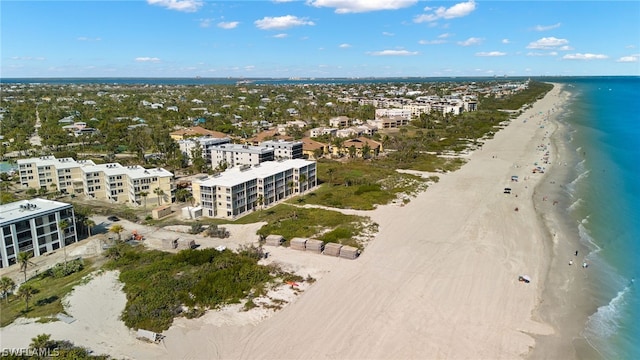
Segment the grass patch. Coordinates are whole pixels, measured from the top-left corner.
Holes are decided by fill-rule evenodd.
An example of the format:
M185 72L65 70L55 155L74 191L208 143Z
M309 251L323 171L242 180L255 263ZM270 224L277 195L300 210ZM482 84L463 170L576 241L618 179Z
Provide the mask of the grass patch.
M0 305L0 326L7 326L19 317L36 318L45 318L49 319L59 313L64 312L62 301L67 294L71 292L76 285L82 284L83 278L95 270L92 261L84 259L84 269L64 277L56 278L51 276L41 275L26 282L39 291L29 300L29 311L25 311L25 301L14 295L9 295L8 299L8 303L3 300Z
M413 194L426 188L426 180L414 175L400 173L386 160L370 160L354 159L344 163L328 160L322 160L318 162L318 170L319 182L323 184L312 193L289 200L289 203L312 204L338 208L365 210L372 210L378 205L387 204L398 197L399 193Z
M264 236L272 234L277 234L281 235L288 241L294 237L315 238L327 241L323 238L328 234L337 230L338 234L334 235L332 242L341 242L349 240L351 238L362 234L365 228L365 224L369 222L369 218L353 215L346 215L336 211L314 208L302 208L287 204L281 204L274 207L253 213L239 220L246 221L246 223L265 222L268 223L258 230L258 234Z
M205 309L213 309L228 304L240 303L249 296L264 293L267 284L287 274L272 266L261 266L256 263L263 256L258 248L245 248L237 253L227 250L221 252L214 249L184 250L176 254L123 245L118 257L105 266L120 270L120 280L125 284L123 289L127 297L127 304L121 318L127 326L134 329L142 328L158 332L168 329L176 316L196 317L203 314Z

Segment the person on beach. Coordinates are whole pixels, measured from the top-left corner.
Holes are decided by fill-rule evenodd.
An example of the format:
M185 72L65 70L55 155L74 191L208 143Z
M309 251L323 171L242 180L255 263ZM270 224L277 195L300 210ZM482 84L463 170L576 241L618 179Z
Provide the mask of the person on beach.
M589 265L585 262L584 261L582 267L585 268L589 267L587 266Z
M575 251L575 256L578 256L578 250Z
M573 260L570 260L569 263L569 265L572 265L573 264Z

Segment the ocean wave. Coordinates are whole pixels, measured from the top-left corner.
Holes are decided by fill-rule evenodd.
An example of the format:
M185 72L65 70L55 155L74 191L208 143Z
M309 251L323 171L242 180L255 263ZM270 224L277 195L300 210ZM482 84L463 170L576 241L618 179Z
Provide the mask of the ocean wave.
M598 307L597 311L588 318L583 335L592 346L602 355L606 358L611 359L619 358L615 347L611 346L611 338L617 335L621 327L621 322L624 318L634 285L634 280L626 281L627 285L623 289L617 292L616 296L611 299L607 304Z
M577 210L579 206L583 204L585 202L580 198L579 198L573 202L567 209L568 211L573 212Z
M601 249L597 244L595 240L591 235L589 230L587 229L586 224L588 224L588 218L584 218L578 225L578 231L580 242L586 246L590 249L592 254L597 254Z
M567 191L571 194L575 193L577 184L581 181L589 176L590 172L590 170L586 170L586 171L581 172L575 179L566 185Z

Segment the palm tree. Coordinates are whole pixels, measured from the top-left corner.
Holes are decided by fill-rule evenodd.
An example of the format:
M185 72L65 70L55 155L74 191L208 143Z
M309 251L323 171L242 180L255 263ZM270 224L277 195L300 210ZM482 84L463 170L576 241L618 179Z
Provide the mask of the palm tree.
M20 252L17 254L17 258L19 265L20 263L20 269L24 274L24 280L26 283L27 277L27 268L29 264L33 265L33 264L30 260L30 259L33 255L29 252Z
M301 186L301 192L302 192L306 191L307 187L307 175L305 174L301 174L299 177L299 186Z
M327 171L328 174L330 179L330 185L333 185L333 176L335 172L335 169L331 168L330 167Z
M263 209L264 200L264 196L261 194L259 194L257 198L257 202L259 206L260 204L261 209Z
M91 237L91 228L95 226L96 225L94 221L93 220L89 218L85 218L84 223L85 226L87 226L88 232L89 237Z
M65 233L66 231L70 226L69 220L65 219L58 222L58 227L61 234L60 233L61 236L60 237L64 243L65 247L66 245L66 235Z
M153 192L157 195L158 203L158 204L160 207L161 203L162 198L164 195L165 194L163 190L158 187L159 188L155 188Z
M118 239L120 242L121 238L121 233L125 230L123 226L118 224L117 224L110 227L109 232L114 233L118 235Z
M32 286L33 285L27 284L22 284L18 290L17 296L24 299L25 301L26 307L25 311L28 311L28 305L29 301L32 297L34 295L39 291Z
M0 279L0 290L5 298L5 301L8 302L8 295L15 289L16 285L14 281L11 278L4 276Z
M145 210L147 205L146 201L147 197L149 194L149 193L145 191L142 191L138 194L143 198L144 202L144 204Z
M371 151L371 148L369 144L367 143L365 143L362 148L362 156L364 159L368 159Z

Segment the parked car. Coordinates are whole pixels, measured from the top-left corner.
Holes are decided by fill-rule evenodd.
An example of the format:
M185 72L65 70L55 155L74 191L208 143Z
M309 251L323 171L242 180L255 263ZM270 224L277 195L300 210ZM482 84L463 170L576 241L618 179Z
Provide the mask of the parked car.
M113 216L110 216L107 218L109 221L116 222L120 220L117 216L111 215Z

